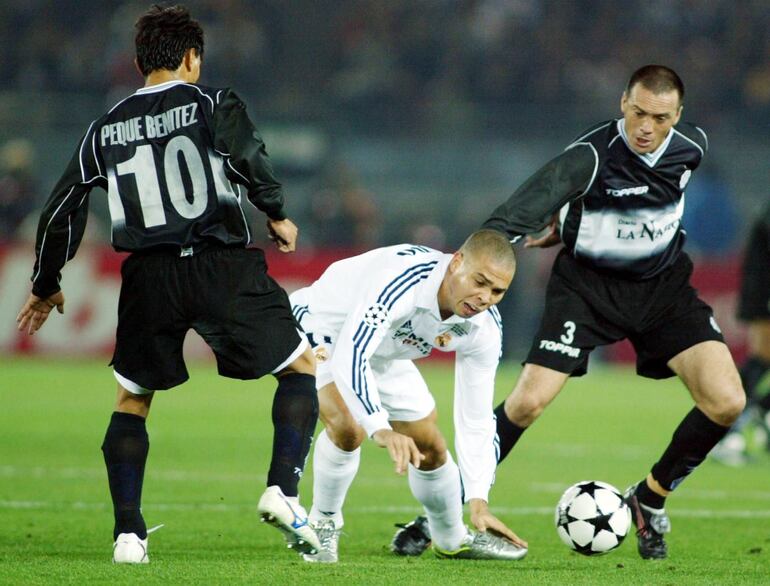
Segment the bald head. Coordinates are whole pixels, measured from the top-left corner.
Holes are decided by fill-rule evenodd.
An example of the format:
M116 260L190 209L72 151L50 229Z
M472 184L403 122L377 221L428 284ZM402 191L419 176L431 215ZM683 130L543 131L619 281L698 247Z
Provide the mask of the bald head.
M460 248L460 252L465 256L475 259L480 259L485 258L502 268L509 269L512 275L515 272L516 262L514 251L508 237L499 231L487 229L482 229L471 234Z

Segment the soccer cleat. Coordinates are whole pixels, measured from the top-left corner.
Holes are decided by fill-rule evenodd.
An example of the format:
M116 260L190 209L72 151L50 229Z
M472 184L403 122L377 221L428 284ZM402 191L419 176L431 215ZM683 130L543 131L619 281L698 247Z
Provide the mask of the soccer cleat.
M148 550L148 538L140 539L136 533L122 533L118 535L113 547L113 563L149 563ZM147 530L147 535L165 526L162 524Z
M303 554L303 559L308 562L319 563L334 563L338 562L338 548L341 531L336 526L332 519L323 519L312 526L316 533L320 542L320 548L316 554Z
M148 542L147 538L143 539L139 538L136 533L120 533L114 543L113 552L113 563L130 563L134 564L141 563L149 563L148 553L147 555Z
M315 532L309 525L306 511L297 503L291 503L278 486L269 486L261 497L258 504L258 510L262 521L271 524L284 534L288 548L293 549L300 554L314 554L320 550L321 544Z
M407 556L419 556L431 546L431 537L428 522L426 516L418 516L411 522L404 524L395 524L399 529L395 534L391 543L391 551L398 555Z
M667 555L667 546L663 537L664 533L670 532L671 527L669 518L663 509L658 510L652 509L641 504L635 494L637 484L633 484L625 493L624 500L631 510L632 520L637 529L638 551L642 559L665 559Z
M458 549L451 551L443 550L433 545L435 556L441 559L465 559L488 560L502 560L513 561L523 559L527 554L529 549L518 546L503 538L488 532L473 532L469 531Z

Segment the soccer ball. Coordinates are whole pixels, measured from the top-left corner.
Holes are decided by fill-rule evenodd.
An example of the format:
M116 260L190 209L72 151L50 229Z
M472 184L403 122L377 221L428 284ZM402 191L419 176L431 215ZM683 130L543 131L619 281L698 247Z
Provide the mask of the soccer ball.
M589 556L606 553L618 547L629 531L631 523L631 513L620 492L612 485L599 481L583 481L570 486L561 497L555 510L555 521L558 535L565 544L578 553Z

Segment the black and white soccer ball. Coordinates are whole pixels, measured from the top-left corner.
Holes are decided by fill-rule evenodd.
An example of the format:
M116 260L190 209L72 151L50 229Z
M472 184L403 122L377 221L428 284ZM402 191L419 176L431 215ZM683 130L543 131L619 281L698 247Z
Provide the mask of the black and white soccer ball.
M612 485L599 481L581 481L569 487L560 498L555 513L555 521L558 535L565 544L578 553L589 556L604 554L618 547L628 533L631 525L631 513L620 492Z

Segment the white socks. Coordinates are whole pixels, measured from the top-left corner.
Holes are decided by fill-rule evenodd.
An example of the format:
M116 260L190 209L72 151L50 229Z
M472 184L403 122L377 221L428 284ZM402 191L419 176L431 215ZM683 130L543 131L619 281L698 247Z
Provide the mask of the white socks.
M438 548L448 551L458 550L468 530L463 522L460 471L448 451L447 462L439 468L429 471L422 471L409 464L408 477L412 493L423 506L429 523L432 539ZM332 519L338 529L344 525L342 509L347 493L357 473L360 461L360 447L349 453L335 446L324 429L315 441L313 457L313 503L308 517L312 525L323 519Z
M332 519L337 529L344 525L342 507L347 493L358 470L360 459L360 447L352 452L342 450L333 444L324 429L319 435L315 443L313 458L313 502L309 517L311 525L323 519Z
M447 450L447 460L445 464L437 469L429 471L421 471L410 464L408 473L409 483L413 494L425 509L428 520L433 543L439 548L446 551L452 551L459 548L468 531L463 522L463 509L461 495L461 483L459 470L451 455Z

